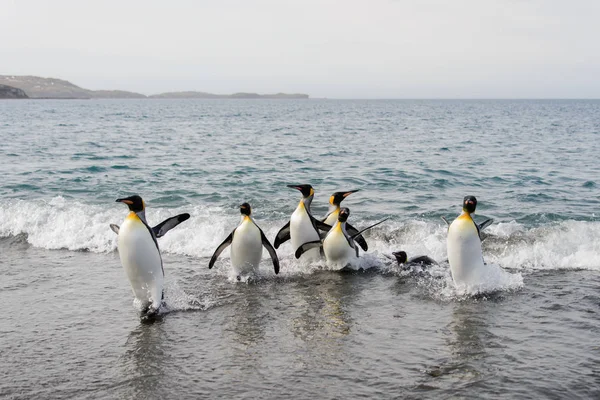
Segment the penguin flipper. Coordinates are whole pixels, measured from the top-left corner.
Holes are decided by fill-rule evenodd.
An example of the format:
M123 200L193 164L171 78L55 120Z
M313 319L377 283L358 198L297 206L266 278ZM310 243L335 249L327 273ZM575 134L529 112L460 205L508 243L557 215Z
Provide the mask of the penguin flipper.
M356 235L358 232L358 235L354 237L355 242L359 244L363 251L367 251L368 249L368 245L365 240L360 234L357 229L350 225L350 224L346 223L346 229L349 235L352 236Z
M298 259L305 252L309 250L315 248L323 246L320 240L318 241L313 241L305 243L298 248L295 253L295 257Z
M209 264L208 268L211 269L216 261L221 252L232 243L233 235L235 231L235 230L231 232L231 233L217 248L211 258L209 262Z
M322 221L318 220L311 215L309 214L314 226L319 230L321 230L327 232L333 227L327 224Z
M274 248L276 249L283 243L289 240L290 240L290 221L288 221L286 225L284 225L276 235L274 242Z
M450 226L450 222L443 216L441 216L441 219L445 222L447 226Z
M119 225L114 224L110 224L110 227L112 231L118 235L120 230L120 229Z
M479 231L482 231L489 226L494 222L494 220L490 218L479 224L477 224L478 226Z
M272 260L275 274L278 274L280 269L279 260L277 254L275 250L264 234L263 232L259 227L259 229L261 236L262 245L266 248Z
M361 230L355 234L350 236L354 239L362 233L384 222L388 220L390 218L388 217L368 227Z
M186 213L183 213L165 220L160 223L152 228L153 231L156 237L159 238L165 235L168 231L172 229L182 222L190 218L190 214Z

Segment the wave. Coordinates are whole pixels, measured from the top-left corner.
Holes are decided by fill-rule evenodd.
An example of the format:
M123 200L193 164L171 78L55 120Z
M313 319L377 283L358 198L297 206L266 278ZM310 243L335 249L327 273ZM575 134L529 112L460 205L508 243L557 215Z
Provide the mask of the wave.
M7 200L0 203L0 238L14 242L16 237L32 246L47 249L65 249L73 251L111 252L116 250L116 236L109 228L110 223L120 224L127 212L122 205L90 205L58 196L49 201L37 200ZM570 269L600 270L600 222L567 220L550 222L540 226L530 226L514 221L496 223L486 229L483 244L484 256L487 262L515 271ZM237 224L240 218L236 210L196 205L174 208L148 208L147 213L148 222L152 225L178 213L190 212L191 218L158 240L162 252L201 258L210 257L215 249ZM427 255L444 264L446 257L446 226L440 221L415 219L402 221L394 218L364 234L369 243L369 252L363 261L367 267L376 266L384 270L389 263L387 256L393 251L404 250L410 256ZM257 221L269 239L273 239L285 221L279 212L270 215L256 215ZM295 271L302 270L293 258L290 243L284 243L278 251L284 265ZM376 221L360 218L351 222L358 227L365 226ZM227 249L221 256L221 260L227 260L229 256ZM317 264L312 269L322 269L327 267ZM265 262L269 261L266 251L264 255Z

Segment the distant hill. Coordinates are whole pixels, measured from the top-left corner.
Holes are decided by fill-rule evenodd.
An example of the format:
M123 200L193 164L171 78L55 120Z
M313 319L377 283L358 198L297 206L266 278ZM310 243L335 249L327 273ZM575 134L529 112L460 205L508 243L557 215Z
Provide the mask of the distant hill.
M175 99L308 99L310 95L304 94L289 94L279 93L275 94L237 93L229 95L224 95L193 91L173 92L164 93L148 96L138 93L119 90L91 90L79 87L66 80L51 78L45 78L34 76L24 76L0 75L0 85L5 85L20 89L30 98L37 99L99 99L122 98L152 98Z
M107 90L96 91L85 89L75 85L68 81L52 78L45 78L33 76L22 76L0 75L0 84L8 85L22 90L31 98L77 99L112 98L145 98L146 96L138 93L122 91L105 91Z
M283 94L285 93L269 94L245 93L236 93L229 95L224 95L193 91L186 91L182 92L169 92L148 96L151 98L178 99L308 99L310 95L304 94Z
M93 95L92 99L93 98L101 99L103 98L107 99L112 98L145 98L148 97L142 94L133 92L118 90L97 90L95 91L91 91Z
M6 85L0 84L0 99L24 99L28 98L27 94L22 90L21 89Z

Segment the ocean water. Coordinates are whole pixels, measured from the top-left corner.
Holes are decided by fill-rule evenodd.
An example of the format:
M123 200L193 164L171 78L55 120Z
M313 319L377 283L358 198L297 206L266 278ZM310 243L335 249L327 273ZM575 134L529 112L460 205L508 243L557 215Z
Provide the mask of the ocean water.
M0 325L0 397L13 399L112 398L507 398L599 398L600 390L600 101L501 101L175 100L31 101L0 101L0 300L3 312ZM311 183L316 191L312 209L314 216L325 216L328 198L334 191L360 189L342 203L351 209L350 222L359 229L386 217L391 219L364 234L370 248L362 260L366 270L352 273L331 272L324 263L295 261L290 243L280 246L281 273L275 277L266 251L257 278L236 283L229 270L229 251L224 252L213 270L207 268L211 254L239 221L239 204L250 202L254 217L271 241L299 202L299 193L285 185ZM116 249L116 237L108 224L121 223L128 210L114 199L137 193L145 199L150 225L183 211L192 217L159 240L166 272L165 308L156 323L142 323ZM455 291L446 260L446 227L441 217L452 219L460 213L462 197L475 194L479 202L475 219L495 218L483 242L484 259L496 269L484 293L473 295ZM396 249L437 259L441 265L422 271L401 271L388 257Z

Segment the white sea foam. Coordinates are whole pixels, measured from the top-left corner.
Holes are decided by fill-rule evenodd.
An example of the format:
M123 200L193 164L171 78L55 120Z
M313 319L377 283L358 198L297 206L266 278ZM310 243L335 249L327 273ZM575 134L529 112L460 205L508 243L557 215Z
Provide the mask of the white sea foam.
M600 270L600 223L568 220L558 223L553 223L529 229L515 222L501 223L487 228L492 235L489 251L485 254L487 260L509 268L520 269L579 269Z
M452 297L470 296L481 293L488 293L497 291L512 290L523 287L523 278L520 272L510 272L495 264L487 264L485 273L481 274L480 279L476 283L453 285L447 285L447 289L441 293L447 296Z
M36 247L51 249L86 250L97 252L103 252L110 251L116 247L116 235L108 228L107 221L113 222L118 221L118 210L83 204L76 202L71 202L59 196L48 202L40 200L36 201L14 200L0 202L0 236L5 237L26 234L28 243Z

